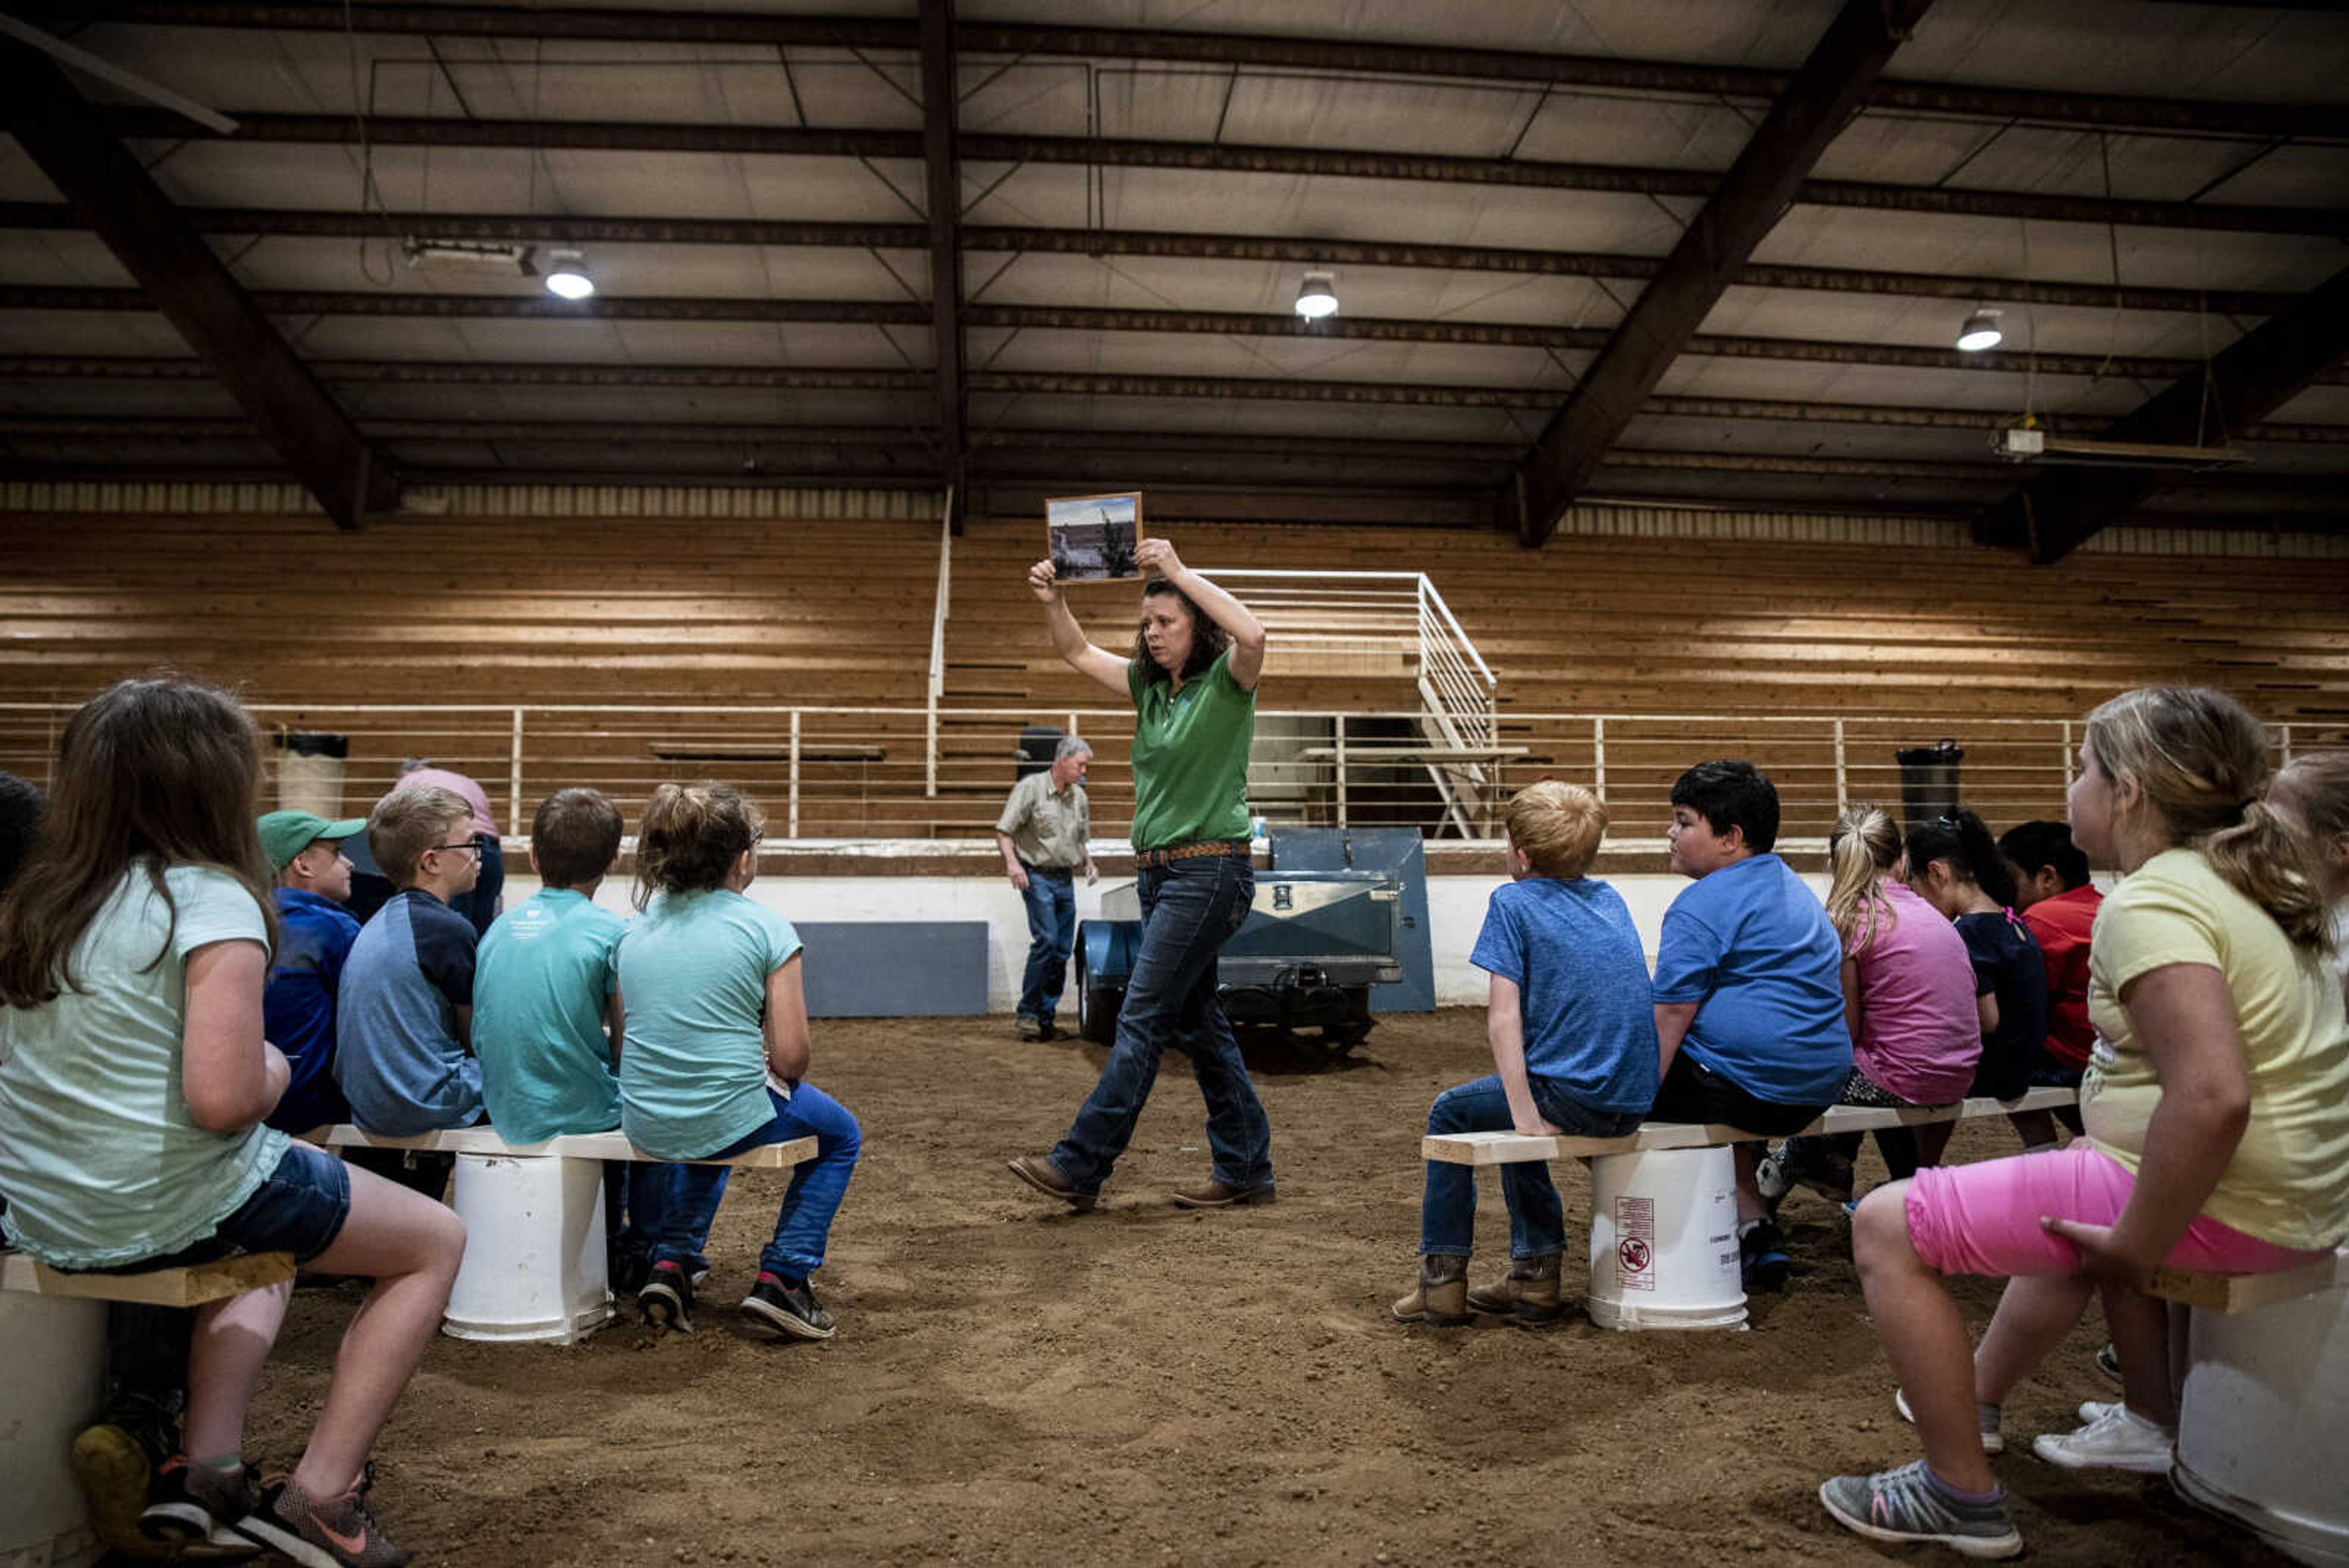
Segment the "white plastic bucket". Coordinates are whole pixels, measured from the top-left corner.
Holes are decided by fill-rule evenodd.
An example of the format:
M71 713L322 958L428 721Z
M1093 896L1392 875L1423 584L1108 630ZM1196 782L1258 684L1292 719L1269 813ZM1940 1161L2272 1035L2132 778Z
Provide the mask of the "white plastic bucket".
M1741 1327L1746 1319L1735 1219L1733 1155L1726 1146L1597 1157L1593 1161L1591 1266L1586 1311L1597 1325L1618 1329L1712 1329Z
M459 1155L451 1205L468 1227L465 1252L445 1314L442 1332L456 1338L500 1341L574 1341L608 1323L614 1314L607 1284L602 1161L582 1158Z
M6 1397L0 1401L0 1568L22 1564L61 1565L92 1563L101 1554L69 1457L74 1438L102 1414L105 1302L0 1291L0 1344L7 1346Z
M2249 1527L2278 1551L2302 1563L2349 1565L2349 1285L2336 1288L2233 1316L2198 1307L2191 1313L2189 1365L2183 1386L2172 1485L2188 1501Z

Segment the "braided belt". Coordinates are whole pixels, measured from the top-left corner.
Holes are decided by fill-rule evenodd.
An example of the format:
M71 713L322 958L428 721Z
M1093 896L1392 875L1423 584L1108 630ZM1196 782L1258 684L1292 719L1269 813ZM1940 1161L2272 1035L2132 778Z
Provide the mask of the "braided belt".
M1168 847L1135 851L1136 868L1158 867L1176 860L1212 857L1247 857L1251 852L1250 843L1245 840L1229 841L1207 841Z

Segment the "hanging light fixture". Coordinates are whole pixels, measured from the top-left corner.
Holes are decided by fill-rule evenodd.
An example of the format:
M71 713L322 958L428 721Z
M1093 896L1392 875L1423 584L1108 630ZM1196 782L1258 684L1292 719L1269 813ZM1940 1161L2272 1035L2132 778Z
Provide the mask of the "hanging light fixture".
M1977 308L1965 320L1956 339L1955 346L1960 351L1971 352L1984 351L1996 348L2003 341L2004 334L1998 323L2000 312L1991 308Z
M585 300L595 293L595 285L586 267L583 252L566 249L550 252L543 283L549 292L567 301Z
M1317 321L1339 313L1340 304L1334 286L1334 273L1326 269L1306 272L1294 306L1297 315L1309 321Z

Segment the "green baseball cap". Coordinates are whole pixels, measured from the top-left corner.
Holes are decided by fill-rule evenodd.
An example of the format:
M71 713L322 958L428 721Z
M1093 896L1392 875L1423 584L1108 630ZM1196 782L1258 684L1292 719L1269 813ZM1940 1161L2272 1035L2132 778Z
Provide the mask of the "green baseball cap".
M256 828L263 847L275 871L283 872L292 860L313 843L322 840L338 842L362 833L367 825L365 817L333 821L305 811L283 810L265 814L257 818Z

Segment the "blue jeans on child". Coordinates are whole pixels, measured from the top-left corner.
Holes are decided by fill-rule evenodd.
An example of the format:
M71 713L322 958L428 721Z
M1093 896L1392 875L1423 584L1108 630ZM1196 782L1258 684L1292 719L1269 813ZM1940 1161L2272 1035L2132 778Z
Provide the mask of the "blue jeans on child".
M803 1280L823 1265L830 1225L844 1196L861 1149L861 1131L852 1113L811 1084L800 1083L787 1098L771 1088L767 1091L773 1115L769 1123L710 1156L716 1158L813 1135L817 1141L817 1156L795 1168L779 1211L772 1241L761 1252L761 1269L792 1281ZM670 1168L678 1173L662 1197L657 1239L652 1250L654 1262L676 1262L690 1274L706 1265L701 1254L730 1169L727 1166L679 1165Z
M1216 950L1246 920L1253 898L1253 868L1244 855L1195 857L1141 869L1136 881L1143 916L1141 935L1109 1059L1094 1089L1049 1159L1079 1192L1096 1192L1129 1142L1167 1045L1179 1044L1188 1054L1208 1111L1206 1130L1214 1179L1237 1189L1272 1185L1268 1124L1217 996Z
M1022 862L1030 881L1022 896L1031 939L1016 1013L1050 1025L1065 987L1068 966L1076 934L1076 901L1073 873L1067 868L1030 866Z
M1563 1252L1567 1244L1561 1202L1545 1163L1528 1160L1501 1167L1501 1187L1510 1222L1510 1251L1513 1259L1532 1259ZM1474 1167L1431 1160L1426 1165L1421 1253L1465 1256L1472 1253L1475 1194ZM1425 1128L1430 1135L1512 1129L1513 1118L1499 1077L1489 1075L1444 1091L1433 1104ZM1528 1081L1541 1116L1569 1137L1619 1137L1637 1131L1644 1113L1595 1111L1570 1098L1557 1080L1534 1076Z

